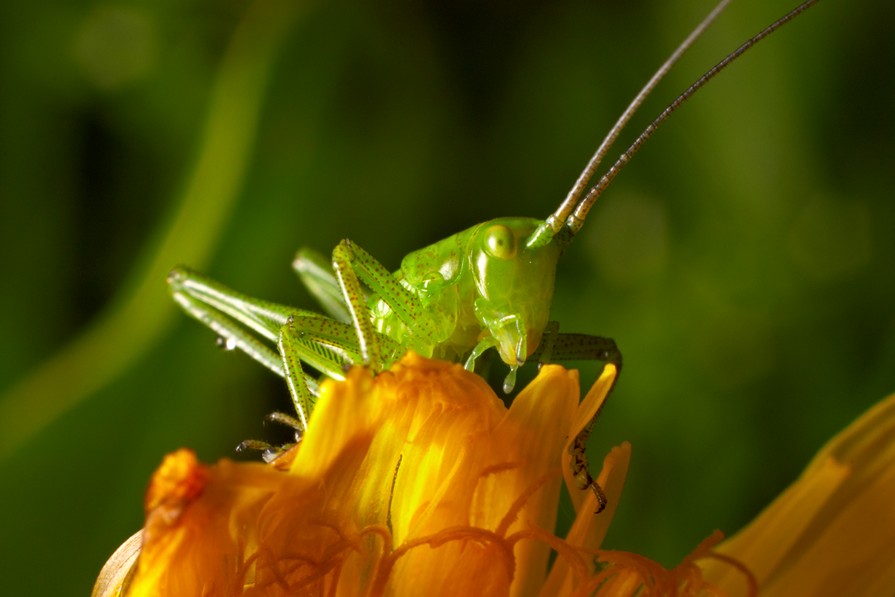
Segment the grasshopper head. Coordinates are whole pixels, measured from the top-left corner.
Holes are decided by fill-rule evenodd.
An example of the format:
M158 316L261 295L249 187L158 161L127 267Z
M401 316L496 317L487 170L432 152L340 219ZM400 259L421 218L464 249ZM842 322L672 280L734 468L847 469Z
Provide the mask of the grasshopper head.
M533 248L527 247L526 240L540 224L538 220L526 218L501 218L484 223L475 230L470 240L469 258L476 288L475 313L484 333L493 337L502 360L511 367L520 365L537 348L547 322L553 293L556 265L561 251L557 242Z

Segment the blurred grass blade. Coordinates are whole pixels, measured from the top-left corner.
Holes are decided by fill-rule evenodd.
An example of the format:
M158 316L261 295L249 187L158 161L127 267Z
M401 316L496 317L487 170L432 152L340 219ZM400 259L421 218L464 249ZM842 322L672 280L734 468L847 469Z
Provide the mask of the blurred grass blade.
M206 125L199 146L196 163L186 182L175 211L153 238L130 278L102 314L77 337L8 390L0 402L0 462L55 419L111 382L150 349L168 328L175 310L163 297L165 278L170 268L181 261L202 268L214 250L242 185L253 144L269 72L281 42L290 28L297 11L294 3L275 0L259 0L251 6L235 31L224 54L211 95Z

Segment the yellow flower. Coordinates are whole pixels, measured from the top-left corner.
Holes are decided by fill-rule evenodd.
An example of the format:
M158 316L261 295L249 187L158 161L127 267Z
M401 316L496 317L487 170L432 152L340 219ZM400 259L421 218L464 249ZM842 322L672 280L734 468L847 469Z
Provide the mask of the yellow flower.
M671 572L636 554L598 550L619 500L629 460L628 444L608 454L598 479L609 500L608 508L598 515L595 494L577 489L569 466L568 445L603 402L617 371L609 365L580 405L577 372L546 365L508 410L484 382L460 367L408 354L398 365L374 378L360 368L351 371L345 383L325 383L304 439L273 466L222 461L210 467L199 464L191 452L182 450L169 456L154 476L146 500L147 518L143 533L124 545L102 572L93 595L145 596L168 595L517 595L668 594L695 595L706 589L693 558L707 554L706 546ZM570 488L577 516L565 540L553 534L562 477ZM548 566L551 551L557 552L552 566Z
M868 411L832 440L817 454L798 480L744 529L718 547L717 551L746 563L760 585L762 596L819 595L877 596L891 595L895 586L895 394ZM734 595L742 594L742 581L730 577L730 569L718 565L716 561L706 560L702 563L706 576Z

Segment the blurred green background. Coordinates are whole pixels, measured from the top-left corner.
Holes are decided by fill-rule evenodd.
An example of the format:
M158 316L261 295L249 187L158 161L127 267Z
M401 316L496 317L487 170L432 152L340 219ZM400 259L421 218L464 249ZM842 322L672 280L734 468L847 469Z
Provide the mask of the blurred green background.
M141 500L149 476L166 452L189 445L206 461L234 456L233 447L247 437L277 437L260 423L265 412L288 408L284 384L248 358L216 349L213 335L177 311L165 291L164 272L180 261L255 296L307 307L313 305L289 268L294 249L305 244L325 252L348 236L395 269L403 254L488 218L510 215L544 217L558 204L609 126L654 69L709 8L709 2L411 2L293 5L282 1L5 2L0 9L0 194L0 267L4 275L0 322L5 348L0 365L0 557L7 594L86 595L106 557L142 523ZM553 311L565 330L614 336L625 355L626 370L592 438L593 460L625 438L635 446L628 485L606 546L636 550L672 566L715 528L734 533L787 485L828 438L895 387L895 206L892 201L895 8L885 3L824 2L749 54L676 114L613 185L561 262ZM734 5L663 83L632 128L637 130L705 69L784 10L782 3L762 0ZM587 365L581 375L590 384L598 368Z

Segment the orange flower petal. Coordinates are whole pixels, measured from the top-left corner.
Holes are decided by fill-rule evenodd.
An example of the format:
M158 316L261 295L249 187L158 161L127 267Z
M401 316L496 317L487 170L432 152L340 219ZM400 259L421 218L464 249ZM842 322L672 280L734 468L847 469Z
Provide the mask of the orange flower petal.
M127 596L212 595L530 595L651 594L650 590L673 591L685 584L696 592L703 586L697 569L687 561L671 573L640 555L597 550L619 499L631 449L626 445L611 451L598 478L611 502L599 516L591 492L578 500L577 518L565 541L552 534L564 468L568 477L568 441L602 403L616 371L610 366L579 407L577 373L546 365L508 410L481 379L457 366L409 354L389 371L374 377L360 368L349 371L345 383L325 382L304 439L288 453L288 467L222 462L208 468L185 449L168 457L153 478L146 500L147 516L142 548ZM106 597L127 565L123 558L95 597ZM547 568L550 549L558 554L549 577Z

